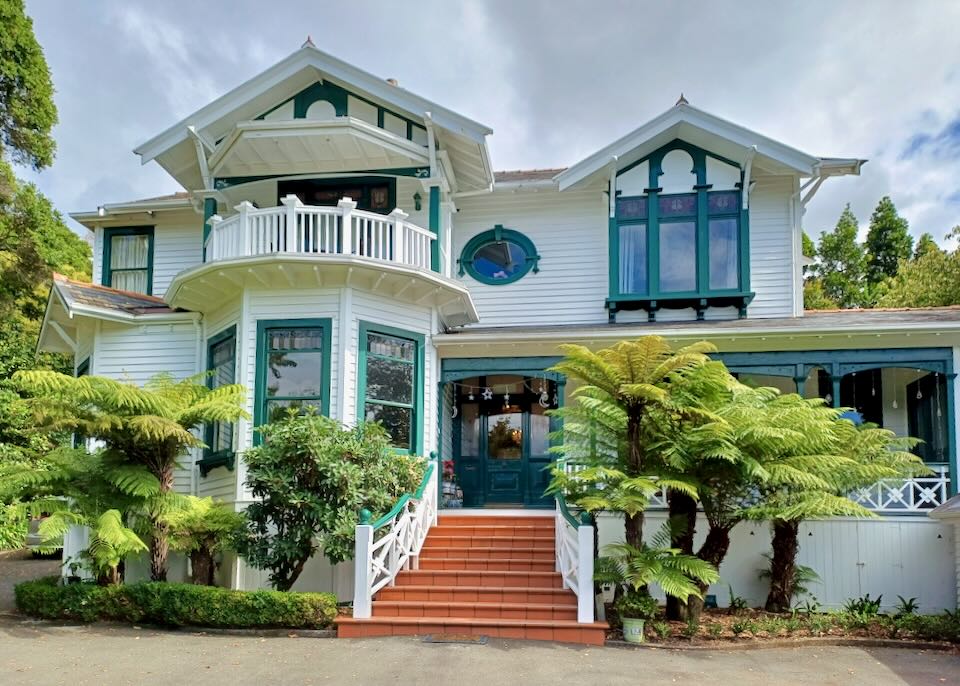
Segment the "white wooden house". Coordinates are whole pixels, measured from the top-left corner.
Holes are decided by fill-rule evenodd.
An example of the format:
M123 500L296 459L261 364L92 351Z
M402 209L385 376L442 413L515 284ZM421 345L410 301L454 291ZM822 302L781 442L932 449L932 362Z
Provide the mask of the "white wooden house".
M56 278L39 348L74 354L77 371L142 381L161 370L183 376L215 369L214 383L239 382L248 387L251 421L209 428L207 450L184 459L176 484L185 492L214 496L242 507L249 502L243 453L255 440L255 428L289 406L312 406L341 421L381 420L401 450L453 460L464 496L463 515L509 509L513 516L535 515L555 505L544 493L550 410L569 399L565 378L547 370L558 358L557 344L573 341L596 347L654 332L678 344L703 339L717 344L721 358L740 378L855 408L864 418L926 441L918 451L936 474L902 483L885 483L852 496L882 516L872 521L839 520L804 524L801 558L823 578L813 593L830 607L862 593L915 596L928 611L955 604L954 540L947 527L924 516L957 490L956 396L960 309L803 312L801 241L804 206L830 177L859 174L863 160L814 156L697 108L682 100L632 132L566 169L494 172L488 149L490 128L307 45L139 146L134 153L166 170L185 190L174 195L110 205L71 215L95 233L93 286ZM765 525L742 525L735 530L732 552L715 593L723 605L728 587L758 603L765 593L757 574L770 543ZM353 575L315 561L297 587L351 591ZM224 570L224 581L238 588L263 585L263 576L235 562ZM616 536L616 522L600 521L602 542Z

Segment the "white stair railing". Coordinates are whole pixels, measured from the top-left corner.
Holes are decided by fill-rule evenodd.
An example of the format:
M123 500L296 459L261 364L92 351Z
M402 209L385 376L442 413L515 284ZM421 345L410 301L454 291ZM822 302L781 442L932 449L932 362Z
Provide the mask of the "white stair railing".
M214 215L209 220L210 232L205 245L205 262L210 262L274 254L356 256L430 270L431 264L431 246L436 237L429 231L407 221L407 214L398 208L387 215L356 209L356 203L348 198L341 199L336 207L304 205L295 195L287 195L278 207L257 208L245 200L235 207L237 214L227 218Z
M403 495L389 513L372 523L370 511L363 510L360 514L360 524L356 526L355 559L355 580L353 617L357 619L370 619L372 612L372 600L375 593L385 586L392 585L398 573L405 569L418 569L420 551L429 530L437 521L438 487L436 461L431 459L420 485L415 493Z
M594 571L594 527L590 522L589 514L582 513L583 521L579 521L570 513L561 493L556 498L555 531L556 559L556 571L562 575L564 587L573 591L578 599L578 623L594 623L595 602L593 577Z

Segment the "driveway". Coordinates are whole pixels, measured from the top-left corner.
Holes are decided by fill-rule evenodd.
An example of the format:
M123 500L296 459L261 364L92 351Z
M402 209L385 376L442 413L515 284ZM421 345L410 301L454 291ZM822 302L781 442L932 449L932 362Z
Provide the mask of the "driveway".
M14 593L14 586L22 581L47 576L59 574L61 563L60 559L34 559L28 550L0 552L0 614L9 613L15 611Z
M257 684L418 684L551 685L688 684L729 684L744 686L804 684L885 686L901 684L921 685L960 684L960 656L912 650L817 647L739 651L678 651L575 647L527 642L491 641L488 645L428 644L409 637L358 640L287 637L264 638L215 635L108 626L80 627L56 626L9 618L0 619L0 681L4 686L46 684L83 685L201 683L205 686Z

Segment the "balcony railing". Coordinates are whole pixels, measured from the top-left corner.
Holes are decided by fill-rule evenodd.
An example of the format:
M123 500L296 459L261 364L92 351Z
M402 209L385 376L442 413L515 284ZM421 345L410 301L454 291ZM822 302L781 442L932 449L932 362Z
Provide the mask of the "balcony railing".
M868 509L878 513L887 514L925 513L944 503L949 497L949 465L932 465L928 467L935 473L931 475L916 477L904 480L884 480L866 488L860 489L849 495L851 499Z
M225 219L216 214L209 219L211 230L205 245L205 263L241 258L280 254L287 255L344 256L363 257L426 270L431 269L431 247L435 236L429 231L406 221L407 214L398 208L386 215L356 209L355 201L345 198L334 207L304 205L296 196L289 195L282 199L281 206L260 209L245 201L236 206L236 214Z

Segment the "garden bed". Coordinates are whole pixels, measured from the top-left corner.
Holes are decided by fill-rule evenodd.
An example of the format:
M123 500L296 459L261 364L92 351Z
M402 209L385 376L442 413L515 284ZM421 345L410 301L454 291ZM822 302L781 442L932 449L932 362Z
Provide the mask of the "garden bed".
M740 610L733 613L725 609L709 609L704 611L699 624L659 619L648 621L645 626L645 639L650 645L683 646L707 646L719 643L739 645L769 643L779 645L827 640L856 640L880 642L929 643L956 647L960 642L960 614L948 612L938 615L907 614L898 616L844 611L828 612L798 612L778 614L751 609ZM607 617L612 628L608 638L615 643L623 639L620 624L614 612L610 612Z
M174 583L143 583L113 586L99 586L88 583L61 585L57 576L20 583L15 588L16 604L19 611L28 616L46 619L87 622L112 621L153 624L172 627L197 627L221 629L322 629L330 627L337 612L336 598L333 594L266 591L237 591L214 587Z

